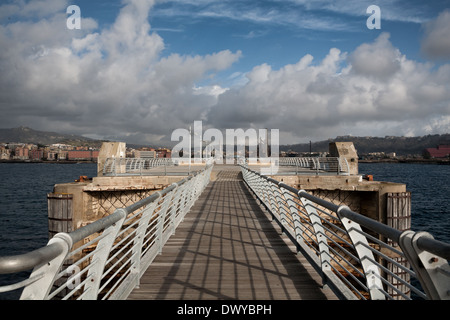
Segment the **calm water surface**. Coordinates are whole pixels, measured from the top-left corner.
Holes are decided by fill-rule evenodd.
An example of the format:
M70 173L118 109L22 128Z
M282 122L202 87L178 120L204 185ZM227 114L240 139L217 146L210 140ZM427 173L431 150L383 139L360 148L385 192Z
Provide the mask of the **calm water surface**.
M374 180L396 182L406 184L407 190L411 192L411 199L412 229L415 231L425 231L429 232L438 240L450 242L450 165L424 164L384 163L359 163L359 169L360 173L369 174L374 174Z
M82 175L91 177L96 175L97 165L91 163L81 164L10 163L0 163L0 256L14 255L28 252L46 245L48 241L47 194L52 192L54 184L72 182ZM10 284L27 278L30 272L24 272L17 275L0 275L0 285ZM8 293L0 293L0 300L19 299L21 290Z

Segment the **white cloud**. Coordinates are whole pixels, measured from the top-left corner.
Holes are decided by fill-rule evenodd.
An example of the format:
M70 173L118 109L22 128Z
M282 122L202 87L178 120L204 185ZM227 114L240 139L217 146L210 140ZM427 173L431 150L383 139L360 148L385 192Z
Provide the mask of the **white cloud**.
M252 0L226 1L205 0L201 1L183 0L165 0L160 7L158 5L154 14L167 17L188 17L192 22L207 18L219 18L237 21L243 21L251 24L275 26L287 26L296 29L327 31L344 31L361 32L361 24L369 16L366 11L369 6L375 4L381 7L382 21L391 21L413 23L424 23L430 19L430 5L419 1L408 3L398 0L379 0L375 3L371 0L336 0L332 1L326 0L279 0L257 1ZM256 33L247 33L247 37L254 37Z
M422 51L429 57L435 59L442 59L449 60L450 58L450 10L445 10L435 19L428 22L424 24L425 32L425 36L422 42Z
M392 45L387 34L382 34L372 43L362 44L348 55L333 48L324 59L315 63L310 55L306 55L298 63L275 70L265 64L256 67L247 74L248 82L239 89L231 89L220 96L217 104L208 115L209 120L217 127L253 126L257 128L276 128L292 139L290 143L309 137L326 139L340 134L385 135L400 135L409 133L422 134L433 132L449 132L448 121L450 114L450 65L443 65L437 70L433 70L432 66L409 60Z
M287 1L281 4L277 0L259 3L252 0L240 1L209 1L171 0L162 2L164 6L156 8L155 15L169 17L189 17L192 22L206 18L218 18L237 21L242 21L254 24L279 26L281 25L310 30L333 31L350 30L354 28L344 19L334 16L329 16L322 14L315 14L303 9L303 7L294 7ZM248 33L246 37L253 37L257 34Z
M223 51L203 56L183 56L175 54L161 58L165 43L160 36L152 31L147 19L153 2L145 0L126 0L115 22L107 29L95 31L96 23L91 19L83 19L81 31L67 30L66 25L65 1L56 1L53 14L43 19L27 19L23 17L18 21L5 23L0 26L0 71L0 106L2 113L0 127L10 127L25 124L37 129L45 129L108 137L124 137L139 133L140 142L171 134L172 130L202 118L207 108L215 103L218 92L202 93L195 89L197 83L212 73L228 68L240 57L240 52ZM22 11L27 12L39 10L35 2L20 2Z
M0 48L0 127L27 125L37 129L75 133L98 137L108 137L143 143L167 137L177 128L186 128L196 120L204 120L206 125L220 129L253 127L279 129L286 142L293 143L310 139L323 139L342 134L367 135L422 134L449 131L450 116L450 64L444 64L435 70L432 66L407 59L390 41L388 34L383 34L372 43L363 44L349 54L333 47L322 61L315 61L309 53L296 62L275 70L268 64L257 65L247 74L235 71L227 80L234 85L225 88L208 81L217 73L230 68L241 56L241 52L224 51L197 56L174 54L163 56L165 46L163 38L153 31L147 19L154 2L143 0L127 0L113 25L101 30L93 19L83 18L82 30L76 31L66 29L65 0L43 0L36 2L16 1L20 12L10 4L0 6ZM43 3L55 5L50 9L44 10ZM8 20L6 11L16 18ZM30 12L40 12L36 17Z
M422 23L429 20L428 12L426 3L422 2L409 3L399 0L379 0L375 2L372 0L336 0L332 1L326 0L288 0L291 2L304 6L305 9L309 11L328 11L334 13L343 14L349 16L363 17L368 15L365 10L371 5L376 5L380 7L383 20L407 22L418 23ZM283 2L287 0L279 0Z
M352 54L350 60L353 70L356 73L367 77L388 78L398 72L400 67L400 62L401 56L399 51L393 47L389 40L389 33L384 33L378 37L374 43L370 44L363 44L356 49Z
M39 19L47 17L55 14L56 13L64 12L68 6L68 0L17 0L10 3L6 3L1 6L2 10L0 10L0 21L4 19L10 19L13 17L25 17Z
M194 94L201 95L209 95L217 98L220 95L230 89L226 88L223 88L218 85L214 85L212 86L207 86L195 87L194 90Z

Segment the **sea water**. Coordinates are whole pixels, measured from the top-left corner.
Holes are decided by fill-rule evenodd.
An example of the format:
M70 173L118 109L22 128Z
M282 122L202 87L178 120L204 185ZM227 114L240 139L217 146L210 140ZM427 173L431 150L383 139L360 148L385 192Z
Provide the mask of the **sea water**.
M0 256L8 256L26 253L46 245L48 241L48 219L47 194L53 192L54 184L73 182L81 176L91 177L97 175L97 165L92 163L55 164L51 163L0 163ZM29 271L13 275L0 275L0 286L17 282L26 279L29 275ZM0 300L8 299L19 299L21 290L17 290L9 293L0 293Z

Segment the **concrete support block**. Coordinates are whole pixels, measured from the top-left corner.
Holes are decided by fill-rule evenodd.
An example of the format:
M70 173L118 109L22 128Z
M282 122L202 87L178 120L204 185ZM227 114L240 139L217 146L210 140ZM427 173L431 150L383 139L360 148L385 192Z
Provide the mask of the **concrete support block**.
M102 176L103 174L103 169L107 158L125 158L126 156L126 143L122 142L103 142L102 146L99 153L97 165L97 176Z
M329 145L329 152L331 157L341 157L346 159L349 167L349 171L350 175L358 175L358 157L357 152L354 146L353 142L331 142Z

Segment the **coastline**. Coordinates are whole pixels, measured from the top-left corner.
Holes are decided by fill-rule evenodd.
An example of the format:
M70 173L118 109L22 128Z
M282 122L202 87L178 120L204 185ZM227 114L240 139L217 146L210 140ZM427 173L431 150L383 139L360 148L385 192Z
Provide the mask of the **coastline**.
M450 159L359 159L358 162L361 163L403 163L424 164L431 164L450 165ZM2 159L4 160L0 160L0 163L37 163L60 164L72 164L93 163L97 163L97 159L93 160L8 160Z
M450 165L450 159L359 159L358 162L361 163L402 163L421 164L435 164L446 165Z
M29 164L29 163L33 164L34 163L39 163L58 164L74 164L93 163L97 163L97 160L0 160L0 163L25 163Z

